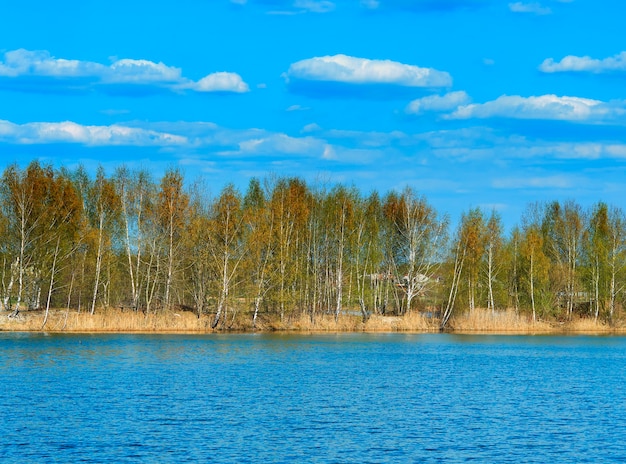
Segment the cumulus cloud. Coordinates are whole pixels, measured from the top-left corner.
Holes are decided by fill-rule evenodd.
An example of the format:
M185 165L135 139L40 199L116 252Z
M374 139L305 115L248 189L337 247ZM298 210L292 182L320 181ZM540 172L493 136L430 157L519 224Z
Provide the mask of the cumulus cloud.
M383 84L410 87L444 87L452 85L452 79L448 73L429 68L423 68L388 60L375 60L355 57L339 54L340 55L316 57L299 61L291 65L284 76L288 83L292 80L312 81L335 82L346 84Z
M540 71L546 73L569 72L582 72L595 73L622 72L626 71L626 50L616 55L602 59L596 59L586 56L581 57L577 56L569 55L565 57L556 63L553 58L546 59L539 67Z
M17 77L23 75L32 75L56 77L83 77L103 73L106 67L97 63L87 62L83 62L76 60L58 59L52 58L47 51L31 51L23 49L19 49L4 53L4 61L0 61L0 76L7 77Z
M504 118L573 121L598 121L615 119L626 115L626 102L619 101L607 103L597 100L567 96L548 95L525 97L503 95L495 100L480 104L470 104L461 106L448 117L452 119L489 118L499 117Z
M121 86L129 86L133 88L156 89L164 89L169 91L228 92L242 93L249 90L248 86L238 74L223 72L210 74L196 82L182 76L182 69L166 65L162 62L156 63L148 60L126 59L119 59L108 65L94 62L56 58L47 51L32 51L20 49L4 53L4 60L0 60L0 87L17 88L21 90L30 90L43 91L47 88L63 89L69 91L86 90L94 88L106 91L110 88L117 89Z
M516 13L528 13L538 15L547 15L552 13L552 10L548 7L546 7L537 2L528 3L520 2L509 3L509 10Z
M191 88L199 92L227 92L244 93L249 91L249 87L238 74L226 72L219 72L208 75L197 82L191 85Z
M130 127L120 125L100 126L78 124L70 121L60 122L35 122L23 124L16 124L9 121L0 120L0 140L7 143L24 144L75 143L94 146L117 145L142 146L158 146L181 145L188 143L187 137L163 132Z
M466 92L462 91L457 91L455 92L451 92L441 96L437 95L428 96L414 100L409 104L405 110L409 114L422 114L426 112L434 111L438 112L445 111L450 111L455 109L464 104L468 103L470 99Z
M183 79L181 69L168 66L161 62L156 63L146 60L122 59L114 62L108 67L104 67L103 71L101 75L103 82L120 83L178 83Z

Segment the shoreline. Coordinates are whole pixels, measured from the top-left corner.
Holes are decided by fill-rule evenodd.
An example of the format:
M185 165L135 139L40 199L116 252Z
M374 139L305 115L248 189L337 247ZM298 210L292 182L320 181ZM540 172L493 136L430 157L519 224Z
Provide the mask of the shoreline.
M570 321L530 321L525 316L506 311L491 313L484 310L475 310L474 314L458 315L450 320L450 326L444 331L439 330L439 321L417 313L401 316L390 316L372 315L365 324L360 316L341 315L336 322L333 315L319 315L313 324L307 316L293 317L285 322L260 319L257 327L252 327L250 320L244 313L234 318L229 326L211 329L211 316L207 315L198 318L195 314L169 311L147 314L110 309L97 312L93 315L89 313L63 310L50 310L47 322L43 324L45 314L40 311L21 311L17 318L8 318L9 312L0 310L0 332L63 334L196 335L241 334L271 334L302 335L356 333L383 334L427 334L444 333L454 335L526 335L530 336L551 335L626 336L626 327L622 323L611 326L599 321L581 318Z

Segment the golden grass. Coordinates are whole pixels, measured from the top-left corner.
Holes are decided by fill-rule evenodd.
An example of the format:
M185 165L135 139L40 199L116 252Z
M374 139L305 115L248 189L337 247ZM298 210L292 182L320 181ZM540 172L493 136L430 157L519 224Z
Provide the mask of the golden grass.
M582 318L576 317L572 320L563 322L539 320L535 321L529 315L517 313L514 309L493 312L483 308L478 308L471 312L453 316L449 323L449 331L460 333L500 333L504 334L565 333L587 333L591 334L624 333L624 327L612 327L603 322L588 318Z
M619 333L624 332L624 328L619 326L612 327L604 322L599 320L597 321L591 318L583 318L575 317L573 320L558 324L565 332L584 333L594 334L597 333L611 333L615 332Z
M398 332L402 331L429 332L438 331L438 321L429 319L417 312L402 316L385 316L373 314L364 324L363 319L360 315L341 314L336 322L334 314L317 314L312 322L310 315L304 314L292 317L283 322L278 320L257 324L259 330L274 331L315 332Z
M182 311L165 311L147 314L116 309L97 310L94 315L84 312L54 310L50 312L47 323L43 326L44 312L22 311L17 318L8 319L9 312L0 312L0 331L19 331L129 333L211 333L212 315L199 318L193 313ZM276 318L260 317L254 330L250 314L241 312L229 315L225 324L219 326L218 331L227 330L231 331L332 332L437 332L439 328L439 319L425 317L422 313L415 311L403 316L392 316L372 315L365 324L359 315L341 314L338 320L331 314L318 314L312 323L309 314L294 315L282 322ZM491 312L485 309L476 309L470 313L454 315L449 322L448 330L457 333L499 333L503 334L574 333L602 334L607 333L626 333L626 326L622 323L616 327L588 318L575 318L571 321L560 322L552 321L534 321L525 314L519 314L512 310Z
M141 312L123 311L116 309L98 310L93 316L87 312L82 312L59 310L50 311L48 321L43 326L44 312L20 312L17 319L8 319L4 314L0 319L0 330L21 331L76 332L144 332L148 333L181 332L204 332L211 331L208 318L197 318L194 314L187 312L176 312L168 311L145 314Z
M386 332L390 331L399 332L431 332L438 331L439 324L437 319L427 318L421 313L414 311L403 316L392 316L372 315L366 325L365 330L369 332Z
M514 310L497 311L494 313L490 310L478 308L473 311L458 315L454 315L449 322L449 327L452 332L479 332L502 333L547 333L554 330L552 326L546 322L542 321L534 321L526 315L517 314Z

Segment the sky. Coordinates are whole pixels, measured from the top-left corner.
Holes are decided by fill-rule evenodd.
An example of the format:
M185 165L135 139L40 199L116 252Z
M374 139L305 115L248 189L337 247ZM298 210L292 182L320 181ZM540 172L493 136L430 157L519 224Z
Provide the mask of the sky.
M149 170L157 179L169 168L180 168L188 181L200 178L216 194L229 182L244 192L251 177L298 176L313 185L330 186L338 183L356 187L364 194L412 188L454 221L472 207L498 211L507 227L519 224L527 205L534 202L575 200L585 208L601 201L626 209L626 33L623 26L626 4L621 0L544 0L536 1L444 0L68 0L60 3L40 0L26 0L4 4L0 24L0 169L15 163L23 167L32 161L72 168L82 165L93 174L100 165L110 174L117 166Z

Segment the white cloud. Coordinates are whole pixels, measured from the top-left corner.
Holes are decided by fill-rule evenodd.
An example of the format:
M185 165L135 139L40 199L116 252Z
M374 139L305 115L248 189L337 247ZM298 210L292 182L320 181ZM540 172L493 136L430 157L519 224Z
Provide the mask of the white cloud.
M191 88L199 92L225 92L244 93L249 91L249 87L238 74L226 72L219 72L208 75L197 82L191 85Z
M4 62L0 62L0 76L9 77L16 77L22 75L35 75L55 77L76 77L85 76L102 73L107 67L96 63L88 62L83 62L76 60L56 59L51 57L47 51L31 51L23 49L19 49L4 53Z
M179 68L171 67L164 64L162 62L156 63L146 60L123 59L113 62L102 74L102 78L103 82L118 83L178 83L182 81L182 73Z
M375 60L360 58L339 54L340 55L316 57L299 61L291 65L288 71L284 76L286 80L295 79L310 81L317 81L336 82L352 84L389 84L410 87L444 87L452 85L452 79L448 73L429 68L422 68L388 60Z
M529 13L539 15L547 15L552 13L551 8L543 6L537 2L528 3L520 2L509 3L509 10L516 13Z
M23 144L76 143L95 146L119 145L140 146L158 146L181 145L188 143L187 138L179 135L118 125L102 126L87 126L68 121L62 122L37 122L22 124L15 124L11 122L0 120L0 140L10 143Z
M269 155L274 156L280 154L321 157L325 150L326 144L321 140L311 137L293 137L280 133L268 133L258 138L248 138L238 143L239 149L237 152L227 152L221 153L227 155L240 154L249 155Z
M449 116L450 119L489 118L497 117L519 119L559 120L566 121L596 121L614 119L626 115L626 102L616 102L606 103L601 101L577 97L548 95L525 97L503 95L495 100L480 104L472 104L461 106Z
M579 57L579 56L568 55L558 62L555 62L553 58L548 58L540 65L539 69L543 72L547 73L566 72L579 72L600 73L626 71L626 50L614 56L602 59L595 59L588 56Z
M309 107L305 107L301 105L297 104L296 104L289 106L286 110L287 112L302 111L307 111L311 109Z
M0 62L0 78L4 78L0 83L8 84L34 77L51 79L47 83L57 88L64 83L68 89L99 87L105 88L110 85L126 85L163 88L174 91L191 90L202 92L233 92L240 93L249 91L248 86L238 74L223 72L211 74L196 82L182 76L182 69L166 65L162 62L156 63L148 60L126 59L116 60L109 66L94 62L54 58L48 51L32 51L20 49L4 53L4 60ZM37 81L39 91L45 88L46 81Z
M448 93L442 96L436 95L428 96L414 100L405 108L406 113L413 114L420 114L431 111L450 111L455 109L464 104L468 103L470 99L466 92L462 91L457 91Z
M312 123L305 125L301 131L303 133L305 133L318 132L322 130L321 126L320 126L316 123Z

